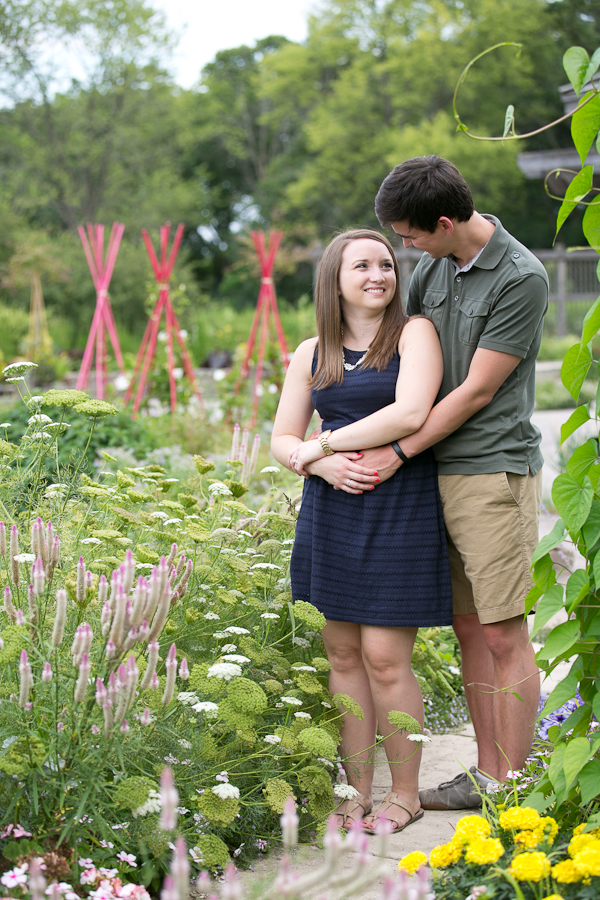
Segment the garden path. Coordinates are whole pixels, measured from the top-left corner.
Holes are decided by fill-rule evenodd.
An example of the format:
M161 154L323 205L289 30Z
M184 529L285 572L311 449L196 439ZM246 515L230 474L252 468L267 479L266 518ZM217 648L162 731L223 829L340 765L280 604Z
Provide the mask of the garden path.
M424 745L421 769L420 784L424 787L429 787L453 777L461 771L461 767L468 768L476 763L476 747L472 725L468 724L462 731L443 735L433 735L433 743ZM423 818L399 834L390 838L386 864L386 874L392 875L397 872L398 859L413 851L418 850L428 853L436 845L448 842L452 837L456 822L469 812L460 811L427 811ZM292 870L298 874L311 872L323 863L323 852L315 847L294 850ZM390 774L381 750L374 782L374 794L375 808L382 801L389 788ZM243 874L243 880L269 877L277 871L280 854L271 854L255 864L253 872ZM377 882L361 894L360 900L381 900L381 885ZM314 898L323 897L323 887L314 891ZM374 837L370 839L375 853L378 839ZM380 864L380 860L376 858L371 864L373 868Z

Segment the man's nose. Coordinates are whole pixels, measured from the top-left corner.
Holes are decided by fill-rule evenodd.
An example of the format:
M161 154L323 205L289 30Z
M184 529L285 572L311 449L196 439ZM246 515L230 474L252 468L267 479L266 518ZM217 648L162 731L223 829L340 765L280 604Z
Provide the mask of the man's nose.
M409 247L413 246L412 240L408 238L403 238L403 244L405 248L409 248Z

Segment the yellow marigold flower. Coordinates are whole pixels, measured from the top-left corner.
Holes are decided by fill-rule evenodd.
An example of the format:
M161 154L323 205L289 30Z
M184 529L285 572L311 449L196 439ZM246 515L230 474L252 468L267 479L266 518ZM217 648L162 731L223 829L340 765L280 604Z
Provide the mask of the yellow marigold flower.
M440 845L433 848L429 856L429 861L431 866L437 868L445 867L455 863L462 857L462 846L458 843L452 841L446 844Z
M575 837L582 833L587 823L582 823L573 830L573 837ZM594 836L598 836L600 833L600 828L597 828L585 833Z
M600 840L594 839L578 853L573 860L574 868L582 877L587 878L600 875Z
M540 837L540 841L544 840L551 844L553 844L555 838L558 831L558 825L555 819L549 816L541 818L539 824L535 829L535 831Z
M536 848L543 838L538 831L530 831L526 830L517 833L514 837L514 843L522 848L531 849Z
M558 863L552 867L552 877L559 883L575 883L581 881L582 876L576 871L573 860L569 859Z
M514 857L508 870L513 875L517 881L528 881L539 882L542 878L550 874L551 865L545 853L539 852L531 852L529 853L521 853Z
M502 812L499 818L499 824L502 829L507 830L532 830L538 827L540 820L539 813L534 809L527 807L512 807Z
M600 844L597 838L590 832L588 833L581 833L574 837L573 837L568 846L568 854L573 858L578 854L586 847L591 844Z
M453 841L464 845L477 838L486 838L489 836L491 829L489 822L478 815L471 815L461 818L457 823L454 836Z
M487 865L496 862L505 852L500 840L492 838L474 838L467 846L465 853L465 862L480 865Z
M563 900L562 896L556 893L554 893L550 895L545 896L547 897L542 898L542 900Z
M398 864L398 870L404 870L409 874L414 874L419 869L427 864L427 855L420 851L415 851L410 853L401 859Z

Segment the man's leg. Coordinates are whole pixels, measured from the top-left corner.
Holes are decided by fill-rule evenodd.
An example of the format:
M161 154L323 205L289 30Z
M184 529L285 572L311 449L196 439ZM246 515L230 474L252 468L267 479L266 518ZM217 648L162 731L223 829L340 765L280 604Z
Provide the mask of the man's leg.
M454 616L454 630L460 645L462 675L466 698L477 741L478 755L477 769L481 772L494 779L499 768L498 749L495 742L494 715L493 711L494 699L491 685L495 684L494 660L486 643L485 634L477 614L467 614Z
M540 695L540 678L528 632L527 622L521 615L504 621L482 625L485 641L494 663L494 676L493 681L496 691L493 695L494 740L498 746L498 770L489 772L481 767L484 772L499 781L504 781L508 770L518 770L522 768L531 749L534 735L534 727Z

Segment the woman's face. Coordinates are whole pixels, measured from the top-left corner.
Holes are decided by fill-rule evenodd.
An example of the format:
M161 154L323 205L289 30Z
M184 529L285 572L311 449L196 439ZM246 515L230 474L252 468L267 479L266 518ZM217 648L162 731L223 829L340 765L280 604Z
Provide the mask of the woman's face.
M396 276L393 261L386 246L377 240L362 238L349 242L343 251L339 275L340 299L343 313L358 312L367 313L374 316L381 315L393 298L396 288Z

